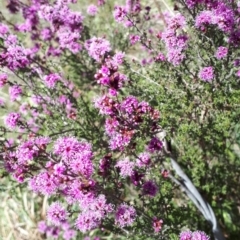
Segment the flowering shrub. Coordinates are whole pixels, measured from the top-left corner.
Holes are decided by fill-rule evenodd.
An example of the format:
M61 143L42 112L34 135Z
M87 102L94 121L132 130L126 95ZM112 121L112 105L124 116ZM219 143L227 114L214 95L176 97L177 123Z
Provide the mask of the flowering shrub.
M36 223L42 238L69 239L177 239L181 240L214 239L238 239L239 226L239 179L240 175L239 148L240 141L238 128L240 113L239 102L240 92L239 88L240 64L239 56L240 34L239 24L240 14L240 4L235 1L180 0L174 1L174 10L163 11L157 0L152 7L146 1L135 0L117 1L98 0L88 4L75 0L36 1L8 0L5 9L9 13L2 16L0 27L0 87L5 99L0 99L2 111L1 159L5 173L15 180L26 191L32 191L41 198L47 197L49 206L45 213L37 216ZM24 22L15 21L13 17L17 17Z

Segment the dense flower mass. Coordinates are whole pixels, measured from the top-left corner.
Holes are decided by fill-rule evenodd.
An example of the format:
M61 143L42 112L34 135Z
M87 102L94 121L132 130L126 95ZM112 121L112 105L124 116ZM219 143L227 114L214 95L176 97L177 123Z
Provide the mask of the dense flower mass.
M126 205L127 204L121 204L120 207L119 205L115 214L115 220L117 224L121 227L125 227L131 225L132 225L136 218L136 209L135 211L134 207Z
M85 42L85 47L87 50L90 56L97 61L100 62L101 58L108 52L111 51L111 47L109 41L105 39L101 38L93 37Z
M155 239L210 240L203 231L184 231L178 236L180 229L190 228L200 224L191 221L198 210L214 227L221 213L217 212L215 216L209 203L203 207L201 191L190 198L197 207L186 214L181 210L189 205L186 196L183 204L180 188L187 192L194 182L203 184L207 200L217 196L219 179L231 179L231 183L220 181L225 191L223 200L234 220L239 216L233 207L232 188L239 177L237 172L228 171L238 167L237 154L226 143L231 142L235 146L239 145L236 125L240 114L238 102L239 97L240 65L239 53L240 37L240 4L235 1L213 0L190 0L176 1L171 12L167 0L163 9L160 1L126 0L122 2L62 0L8 0L1 14L0 33L0 105L3 125L0 129L0 159L5 171L1 176L9 175L17 182L12 189L18 191L18 184L25 184L40 198L45 198L50 206L44 214L45 200L43 208L39 199L34 202L40 220L38 228L43 238L68 240L75 239L98 240L104 238ZM227 236L230 227L222 221ZM232 221L233 229L239 229L239 224ZM191 172L191 177L184 179L184 175ZM214 229L213 234L222 234ZM231 161L225 163L231 154ZM210 181L204 181L207 175ZM223 178L222 165L225 169Z
M60 225L61 224L65 221L67 217L67 213L63 206L58 202L53 203L49 208L48 207L47 217L49 221L56 225Z
M7 82L8 76L6 73L1 73L0 76L0 88L4 86Z
M126 6L115 6L113 15L114 15L115 20L120 23L124 21L126 19L127 11L125 7Z
M128 159L126 159L118 161L116 165L115 166L120 169L120 175L123 177L131 176L133 173L133 169L135 164Z
M217 59L221 59L226 57L228 53L228 49L229 48L225 47L222 46L218 48L216 52L216 54L215 54Z
M6 116L5 121L5 125L9 128L14 128L18 125L20 118L21 117L19 113L10 113Z
M145 152L143 153L142 153L138 156L137 163L138 167L146 167L150 165L151 163L151 157L149 153Z
M179 239L180 240L209 240L210 238L210 237L206 235L207 234L201 231L197 231L193 232L189 231L185 231L181 233Z
M185 57L184 50L186 50L188 37L187 36L183 34L179 34L183 29L185 27L186 23L185 17L180 14L176 14L176 15L169 19L168 21L168 25L166 29L162 34L162 39L164 42L166 46L167 50L167 60L175 66L179 65L183 61Z
M162 150L163 146L163 144L161 140L156 137L153 137L150 141L148 145L148 150L151 152L159 151Z
M46 76L44 76L44 81L45 85L49 88L54 88L55 85L57 81L61 80L61 76L59 74L53 73L55 74L50 74Z
M204 81L211 81L214 77L214 71L213 67L204 67L204 69L203 67L199 73L199 78Z
M153 197L157 194L158 190L158 187L155 182L154 182L150 180L151 181L146 181L143 185L143 194L148 195L152 197Z
M87 11L88 14L94 16L97 14L98 10L97 6L92 4L93 5L89 5Z
M90 178L93 173L93 164L91 160L92 156L91 145L86 142L79 142L76 138L72 137L62 137L64 138L60 138L55 142L54 147L54 153L60 156L65 163L69 165L69 167L73 173L77 174L81 174L87 178Z
M9 88L9 92L10 98L13 102L14 101L20 96L21 96L22 92L23 92L21 87L18 85L13 85L13 86Z

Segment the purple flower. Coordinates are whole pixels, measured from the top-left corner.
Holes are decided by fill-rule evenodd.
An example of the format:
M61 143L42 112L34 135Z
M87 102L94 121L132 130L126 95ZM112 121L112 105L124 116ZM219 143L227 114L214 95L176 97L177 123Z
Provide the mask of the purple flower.
M53 34L50 28L43 28L41 31L41 38L45 41L51 40L51 39L53 36Z
M163 220L159 219L158 219L155 217L153 217L152 225L154 229L155 234L156 233L159 232L162 228Z
M105 0L98 0L98 6L103 6L105 4Z
M72 137L61 137L55 142L54 147L54 153L61 156L66 164L68 164L73 173L78 174L80 174L79 173L89 179L93 172L93 164L91 160L92 156L91 145L85 142L79 142L76 138Z
M129 40L130 38L130 43L133 45L140 41L141 39L141 37L137 35L130 35Z
M113 57L113 62L118 65L122 64L123 62L123 61L125 54L124 52L117 52Z
M237 77L240 77L240 70L238 70L236 74Z
M211 238L205 234L205 232L200 231L196 231L192 233L192 239L190 240L208 240Z
M116 132L119 125L119 122L115 119L117 118L107 118L105 122L105 130L108 136L114 136L114 135Z
M90 178L93 173L94 170L92 160L91 162L92 153L88 151L83 151L80 153L75 154L75 156L70 159L69 162L70 167L73 173L78 174L80 174L79 173L87 178Z
M215 54L215 55L217 59L221 59L227 56L228 52L228 48L226 47L220 46L217 50Z
M223 2L219 1L216 8L215 8L213 12L214 12L214 24L216 24L220 30L221 30L226 33L230 33L232 31L234 24L234 13L233 9L229 7Z
M134 170L132 175L130 177L132 183L136 186L138 185L142 178L143 178L144 174L140 174L140 173Z
M99 173L100 175L104 175L108 173L110 169L111 163L111 156L106 155L104 158L100 159L99 164Z
M211 238L204 233L205 232L200 231L190 232L192 231L185 231L181 233L179 239L180 240L208 240Z
M8 44L6 52L4 52L0 54L0 58L4 59L4 62L9 69L13 71L22 68L24 68L30 63L27 56L26 52L27 50L20 46L6 42L5 43L7 46Z
M127 157L126 159L118 161L116 165L114 166L120 169L120 175L123 177L131 176L133 173L133 169L135 165L135 163L130 161Z
M133 112L137 110L138 106L138 101L136 97L132 96L129 96L125 98L122 102L120 106L121 111L125 112L131 115Z
M84 232L89 231L96 228L100 225L101 220L101 216L100 216L94 211L85 211L87 212L82 212L78 217L75 224L76 228L80 230L81 232L86 233Z
M54 144L54 153L61 156L65 161L67 161L73 157L78 153L84 152L84 154L90 154L89 157L91 154L91 145L85 142L80 142L74 137L61 137L57 139Z
M0 89L2 87L7 83L8 75L4 73L1 73L0 76Z
M115 220L116 224L120 226L122 228L126 226L130 226L135 221L136 215L136 211L133 206L129 206L126 204L121 204L117 209L115 215Z
M64 232L63 237L63 239L66 240L70 240L75 238L76 234L77 234L75 230L69 229L68 229Z
M213 23L213 12L211 11L205 10L207 11L203 11L198 14L195 21L195 26L199 28L203 26L204 25L209 25Z
M183 60L184 60L185 56L183 53L181 48L179 49L169 49L167 55L167 60L175 66L180 65Z
M127 13L127 11L125 7L123 6L115 6L114 9L113 15L115 20L120 23L121 23L125 20Z
M157 138L158 137L153 137L150 142L149 141L148 148L149 152L153 153L153 152L162 150L163 145L162 141Z
M60 227L49 226L47 229L46 234L47 238L59 239L60 231L61 230Z
M126 9L128 13L131 13L135 15L140 13L139 12L142 10L141 7L140 0L132 1L134 0L126 0Z
M97 14L98 10L97 6L93 4L89 5L87 9L87 13L92 16L95 16Z
M208 81L208 82L212 80L214 77L214 71L213 67L204 67L199 73L199 78L204 81Z
M64 208L59 202L56 202L52 204L51 205L48 209L47 213L47 217L49 221L58 226L59 225L63 223L66 220L67 216L67 212Z
M175 66L179 65L184 59L185 57L184 51L187 47L187 43L188 37L185 35L179 35L178 30L178 29L182 29L186 24L186 20L185 19L181 14L178 14L168 20L168 24L167 29L163 32L161 37L164 42L165 42L167 50L167 60Z
M14 101L22 94L22 90L20 86L19 85L15 85L9 88L10 99L13 101Z
M240 65L240 59L235 59L233 63L233 64L235 67L239 67Z
M183 231L185 232L181 232L179 239L180 240L192 240L192 232L190 231Z
M106 95L104 95L98 98L94 101L95 108L98 108L100 112L100 114L106 115L110 115L114 113L116 110L118 106L115 101Z
M8 34L9 30L8 26L2 23L0 23L0 36L3 37L7 32Z
M113 210L113 206L112 204L108 204L106 199L105 195L101 194L97 197L92 199L87 202L87 207L85 203L84 205L86 206L82 206L81 205L82 209L87 210L87 209L89 210L96 211L94 212L102 218L104 218L107 213L111 213Z
M142 167L146 167L150 165L151 163L151 158L149 153L144 152L144 153L139 154L137 161L137 166L141 168Z
M186 24L186 20L184 16L182 14L178 13L177 14L168 20L168 27L167 25L168 29L170 29L176 31L178 29L182 29L184 28Z
M12 112L14 113L10 113L6 116L5 120L5 124L8 128L12 129L16 127L19 122L21 115L18 113L16 113Z
M158 62L162 62L166 60L166 58L164 54L163 53L159 53L155 58L155 61Z
M23 142L18 148L16 152L16 156L19 164L24 164L28 163L28 162L33 160L34 158L38 156L40 150L36 144L35 145L34 139L30 139L30 140Z
M204 0L185 0L186 3L189 9L190 8L191 9L195 7L195 5L199 4L204 2Z
M38 223L38 228L39 232L44 234L45 232L46 234L47 227L49 226L47 226L45 221L41 221L39 222Z
M59 39L59 43L61 48L70 50L71 52L75 54L79 52L82 48L82 44L81 46L77 41L80 37L80 34L78 30L74 30L69 27L70 26L63 26L61 27L60 27L57 33L58 39Z
M143 185L143 194L145 195L149 195L149 196L153 197L157 194L158 190L158 187L155 182L154 182L150 180L146 182Z
M18 181L19 183L23 183L24 181L24 176L25 172L26 172L24 168L19 167L17 168L16 168L14 173L13 176L17 182Z
M29 186L31 190L37 193L41 193L44 195L51 195L56 192L58 186L57 183L53 177L50 176L48 172L42 172L40 173L29 180Z
M111 136L110 143L110 149L113 150L118 149L123 150L125 146L127 146L130 142L133 136L134 132L135 131L129 130L128 132L128 130L121 133L116 133Z
M102 38L93 37L85 42L85 47L88 51L89 56L90 56L98 62L100 62L102 57L108 52L111 51L110 42Z
M55 73L51 74L44 76L44 81L45 85L49 88L54 88L57 81L61 80L61 76L59 74Z

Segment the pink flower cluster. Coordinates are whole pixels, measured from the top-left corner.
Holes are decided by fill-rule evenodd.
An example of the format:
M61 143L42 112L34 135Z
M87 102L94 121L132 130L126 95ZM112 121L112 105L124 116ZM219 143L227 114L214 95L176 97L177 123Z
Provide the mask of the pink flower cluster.
M220 46L217 50L215 55L217 59L222 59L226 57L228 53L228 48L226 47Z
M217 1L215 2L213 1L212 3L208 4L208 9L210 10L205 10L199 13L196 18L195 22L195 26L203 30L210 25L217 25L218 28L222 31L226 33L231 33L234 27L235 17L234 12L225 2L221 1Z
M87 9L87 13L92 16L95 16L97 14L98 10L97 6L93 4L89 5Z
M180 240L210 240L210 237L206 235L207 234L201 231L197 231L193 232L189 231L185 231L181 233L179 239Z
M112 150L119 149L124 149L124 147L128 146L131 140L137 131L137 127L144 121L144 118L148 118L152 120L152 124L154 127L159 118L159 112L150 107L148 103L143 101L139 102L135 97L131 96L127 97L120 102L118 102L112 98L106 95L105 95L99 99L95 101L95 107L100 109L100 113L110 116L106 120L105 126L105 130L107 134L110 138L110 147Z
M90 56L94 59L99 62L101 61L102 57L104 57L104 55L110 51L111 51L110 42L102 38L93 37L85 42L85 48L87 49L89 56Z
M213 67L204 67L204 69L203 67L199 73L199 78L204 81L208 81L208 82L212 80L214 77L214 71Z
M132 1L134 0L126 0L126 2L125 6L115 6L114 9L113 15L115 20L119 23L121 23L126 27L132 27L133 25L133 17L138 16L142 9L140 2L140 0ZM130 19L131 17L131 21Z
M51 220L49 221L57 226L60 225L66 221L67 217L67 212L63 206L59 202L55 202L48 208L47 216L48 220Z
M25 176L30 177L29 183L29 187L35 192L50 196L57 193L63 196L69 205L71 205L77 202L81 212L78 216L75 223L76 228L83 232L91 230L98 227L106 216L114 211L114 205L107 203L105 195L97 193L95 189L95 182L92 178L93 172L93 164L92 159L93 155L90 144L86 142L81 142L73 137L59 137L53 144L53 151L50 153L46 150L50 143L50 139L45 137L36 137L24 142L19 146L15 152L7 152L4 156L5 166L13 175L18 181L23 182ZM47 217L50 222L57 226L62 226L68 219L68 212L59 202L55 202L48 208ZM39 166L39 172L36 174L37 166L44 163L37 162L33 163L35 167L32 169L33 162L36 158L41 159L47 159L45 166Z
M40 157L45 149L47 145L50 141L49 138L45 137L38 137L36 138L31 138L27 141L23 142L21 145L19 145L15 151L8 151L3 155L5 168L10 172L17 181L22 182L23 182L30 172L31 166L36 157Z
M15 101L22 93L23 92L21 87L18 85L14 85L10 87L9 88L9 93L11 101Z
M51 88L55 88L54 87L57 81L58 82L60 79L61 81L61 77L60 75L56 73L54 73L44 76L44 82L47 87L53 89Z
M8 76L6 73L1 73L0 76L0 88L4 86L7 82Z
M136 209L135 211L134 207L124 204L121 204L117 209L115 216L115 220L118 225L123 228L123 227L132 225L135 219L137 214L136 213Z
M130 43L133 45L140 41L141 39L141 37L137 35L130 35Z
M5 124L8 128L12 129L16 127L20 121L21 115L19 113L11 112L13 113L9 113L6 117L5 120Z
M58 239L61 234L64 240L69 240L74 239L77 233L76 231L71 228L69 223L65 221L66 222L60 223L62 224L58 226L46 224L46 222L44 221L40 221L38 224L38 229L40 233L45 234L46 234L46 237L49 238Z
M184 51L187 47L187 42L188 38L187 36L183 34L179 34L183 29L186 25L186 21L184 16L179 13L176 14L176 15L169 19L168 20L168 24L166 29L162 34L162 39L164 42L166 46L167 52L167 60L175 66L179 65L184 59L185 58Z
M84 233L87 231L97 228L100 224L103 219L107 216L107 214L112 212L114 208L112 204L108 204L104 195L99 195L99 196L95 198L91 198L87 201L81 204L81 207L82 211L79 215L76 221L76 226L80 231Z
M97 81L98 84L105 86L110 89L109 90L109 94L115 96L116 96L119 90L127 80L127 77L123 74L119 72L118 71L118 66L123 63L124 53L120 52L115 54L111 59L110 55L103 60L103 64L96 74L94 76ZM99 98L98 103L100 100L100 102L104 100L104 96L101 101Z
M28 56L29 51L21 46L19 44L16 36L7 33L5 34L4 35L4 43L5 47L1 53L0 51L0 65L3 66L7 66L10 70L14 71L15 70L26 68L30 63Z
M66 49L70 50L74 54L78 53L81 49L81 45L78 41L80 38L83 27L82 23L83 21L83 17L80 13L72 11L68 6L68 1L57 1L53 6L48 4L44 4L40 6L38 13L41 18L49 22L51 28L47 30L41 34L48 35L48 37L42 37L50 39L52 35L51 32L55 32L59 43L60 49Z

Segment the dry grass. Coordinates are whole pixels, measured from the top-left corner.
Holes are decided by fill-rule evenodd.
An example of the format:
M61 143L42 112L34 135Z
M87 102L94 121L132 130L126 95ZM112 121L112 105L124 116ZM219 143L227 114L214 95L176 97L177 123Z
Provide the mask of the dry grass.
M12 182L7 180L1 179L0 183L1 187L0 197L1 201L0 206L0 240L41 240L42 238L38 231L37 226L37 222L42 219L44 219L46 208L47 198L42 199L38 197L34 194L26 190L25 187L23 192L19 186L13 186Z

